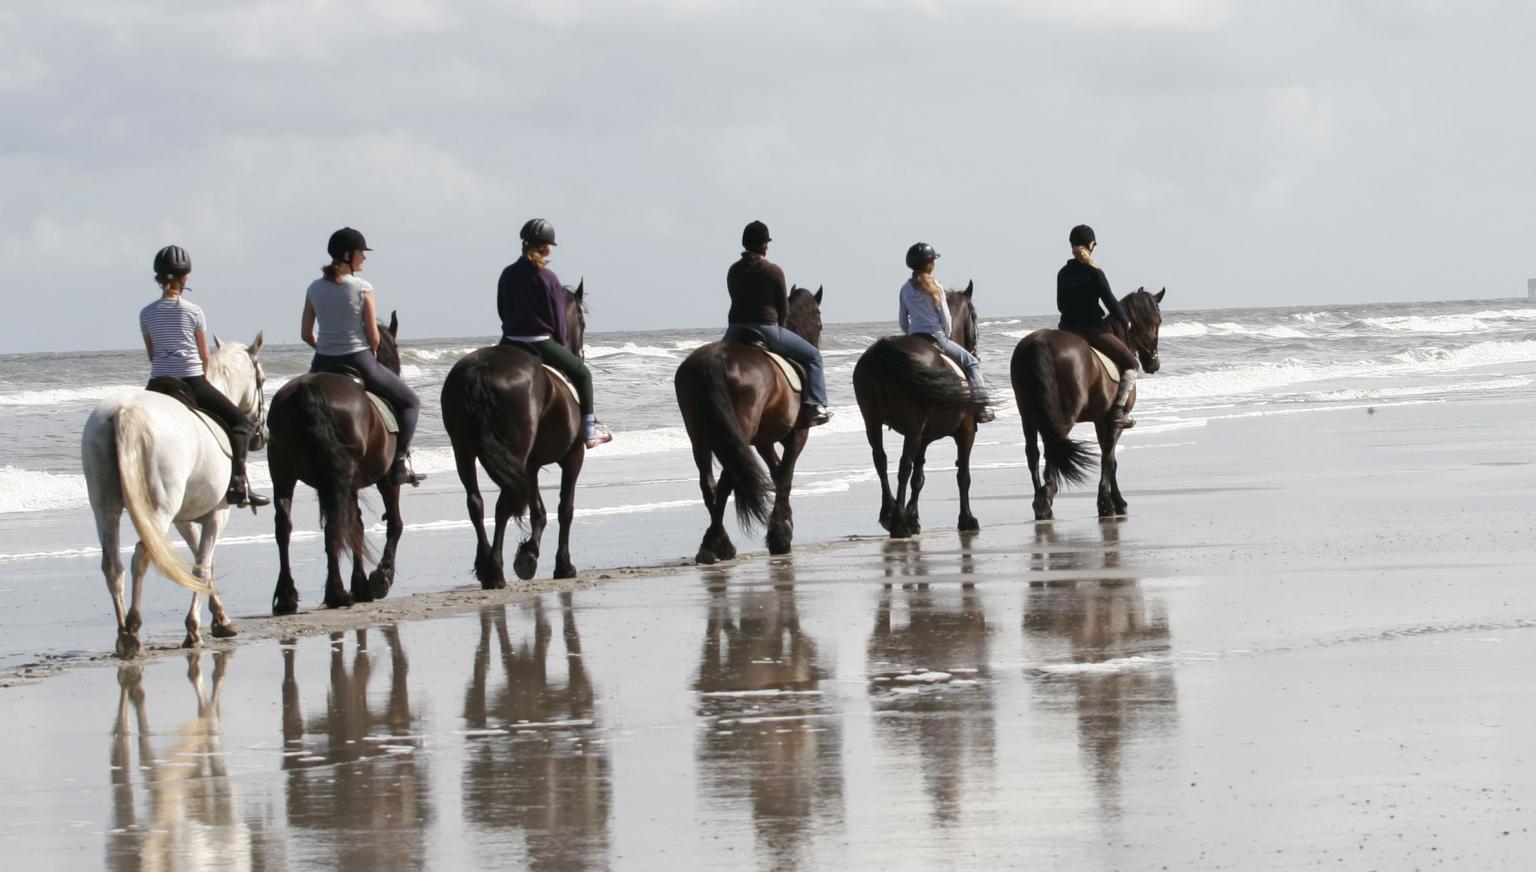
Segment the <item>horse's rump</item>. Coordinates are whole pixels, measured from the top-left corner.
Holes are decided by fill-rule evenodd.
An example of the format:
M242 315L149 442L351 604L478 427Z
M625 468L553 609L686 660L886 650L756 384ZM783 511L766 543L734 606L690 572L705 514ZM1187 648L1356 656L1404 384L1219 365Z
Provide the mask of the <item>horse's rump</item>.
M901 433L920 425L907 423L926 416L929 411L959 413L978 411L985 406L985 397L976 392L965 377L932 339L919 335L886 336L873 343L855 365L854 382L861 409L879 414ZM896 418L904 419L898 427ZM897 412L899 406L906 412Z

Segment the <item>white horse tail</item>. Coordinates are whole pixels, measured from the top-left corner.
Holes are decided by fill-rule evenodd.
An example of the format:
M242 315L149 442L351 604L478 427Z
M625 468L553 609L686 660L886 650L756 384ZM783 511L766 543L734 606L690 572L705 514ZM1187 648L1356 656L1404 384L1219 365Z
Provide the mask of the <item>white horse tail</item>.
M164 529L156 520L149 492L149 466L151 454L149 447L152 431L145 410L132 402L118 408L115 429L118 469L125 507L141 542L152 563L173 582L200 594L212 594L216 592L211 582L197 578L177 555Z

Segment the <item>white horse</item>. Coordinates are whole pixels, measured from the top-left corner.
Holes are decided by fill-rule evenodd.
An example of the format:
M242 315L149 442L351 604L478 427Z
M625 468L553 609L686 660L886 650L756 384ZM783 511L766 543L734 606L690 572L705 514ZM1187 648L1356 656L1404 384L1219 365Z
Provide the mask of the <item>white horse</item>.
M207 422L173 397L145 390L106 399L90 415L81 438L82 463L102 549L102 567L114 604L118 625L117 656L128 659L140 654L142 580L151 562L172 581L193 591L184 648L200 645L201 597L208 595L213 617L212 634L220 639L237 634L212 583L212 554L230 512L226 496L232 465ZM209 359L205 377L253 421L252 450L260 449L266 440L264 376L258 357L264 339L259 333L251 345L215 342L216 350ZM118 529L125 507L139 538L132 560L133 586L131 609L125 609ZM191 571L174 552L166 530L173 521L196 557Z

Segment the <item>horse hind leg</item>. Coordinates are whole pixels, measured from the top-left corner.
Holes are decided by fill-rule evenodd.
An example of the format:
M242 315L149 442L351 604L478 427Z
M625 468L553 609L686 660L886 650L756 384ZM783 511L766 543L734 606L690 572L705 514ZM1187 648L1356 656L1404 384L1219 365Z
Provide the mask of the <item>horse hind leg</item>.
M1026 456L1030 472L1033 489L1033 498L1032 507L1037 521L1049 520L1053 518L1052 505L1054 493L1047 491L1046 485L1042 480L1040 462L1041 456L1038 427L1026 417L1024 425Z
M102 549L101 567L113 605L118 629L116 655L127 660L138 653L136 636L128 630L127 621L128 614L124 596L124 569L120 554L119 535L122 507L120 502L113 505L101 505L97 507L96 516L99 539Z
M353 598L342 582L342 576L340 567L341 559L346 550L340 521L334 517L327 517L324 529L325 550L327 569L323 603L326 608L339 608L350 607L353 603Z
M883 529L891 531L894 502L888 477L888 459L883 442L883 422L866 417L866 434L871 450L874 467L881 486L881 503L878 522Z
M519 544L514 562L514 571L521 580L531 580L536 573L542 535L547 525L547 512L538 485L538 470L534 470L529 477L529 492L528 507L530 522L529 536ZM510 505L502 506L508 495L504 494L497 507L498 539L505 523L504 518L511 515Z
M774 467L775 503L768 527L767 544L771 555L787 554L792 550L793 530L793 516L790 498L796 464L808 437L808 431L796 429L783 443L783 457Z
M474 576L484 590L499 589L506 586L499 548L494 552L484 524L484 500L479 487L477 457L469 448L455 444L454 451L457 473L466 493L466 508L476 536L476 552L473 565Z
M921 531L921 526L919 510L919 496L926 482L925 470L927 445L919 441L912 463L911 482L911 496L906 509L907 521L907 527L910 535L918 535Z
M1101 472L1097 498L1098 515L1102 518L1107 518L1125 514L1129 506L1118 490L1116 448L1119 436L1120 429L1104 421L1095 423L1101 458L1100 462Z
M291 515L296 479L290 475L273 474L273 499L275 540L279 551L280 572L273 594L272 613L276 616L293 614L297 611L299 596L291 570L289 548L293 525Z
M979 523L971 512L969 493L971 482L969 466L976 432L974 423L964 423L955 436L957 449L956 468L956 477L960 503L960 511L957 529L961 532L976 532L980 530Z
M584 463L585 452L584 448L571 450L561 462L561 473L560 498L558 509L559 532L554 575L556 579L572 578L576 576L576 571L571 560L569 543L574 514L574 502L576 483Z
M890 533L891 538L896 539L909 538L913 533L909 525L909 516L904 507L907 501L908 482L912 477L915 459L920 449L921 435L906 436L898 469L898 481Z
M379 563L368 578L368 590L370 597L376 600L386 598L392 587L395 575L395 555L398 543L403 532L404 524L400 512L400 489L398 485L389 484L386 480L379 483L377 487L381 495L385 511L386 533L386 543Z

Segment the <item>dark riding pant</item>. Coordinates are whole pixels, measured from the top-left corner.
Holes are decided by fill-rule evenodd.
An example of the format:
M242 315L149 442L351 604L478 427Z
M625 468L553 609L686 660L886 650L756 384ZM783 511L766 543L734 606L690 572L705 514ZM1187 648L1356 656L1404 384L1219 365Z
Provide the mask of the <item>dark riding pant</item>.
M1122 372L1139 369L1139 362L1134 352L1117 336L1105 326L1101 325L1096 327L1062 327L1061 329L1074 333L1082 337L1094 348L1105 354Z
M324 371L338 365L350 366L361 374L365 389L380 396L390 404L396 415L399 426L396 455L397 459L404 456L411 446L417 426L421 403L418 396L400 376L381 364L373 352L361 351L345 355L314 355L309 372Z
M826 407L827 401L823 360L819 349L793 331L770 323L730 323L723 337L724 341L745 341L750 337L749 330L763 336L770 350L802 365L806 372L805 403Z
M202 375L180 378L193 394L198 408L208 413L220 421L229 433L231 447L232 475L244 477L249 444L253 430L249 418L231 401Z
M536 350L544 363L564 374L576 388L582 416L594 415L594 397L591 373L582 358L553 339L547 339L534 342L515 341L503 339L501 344L511 344L528 345Z

